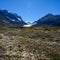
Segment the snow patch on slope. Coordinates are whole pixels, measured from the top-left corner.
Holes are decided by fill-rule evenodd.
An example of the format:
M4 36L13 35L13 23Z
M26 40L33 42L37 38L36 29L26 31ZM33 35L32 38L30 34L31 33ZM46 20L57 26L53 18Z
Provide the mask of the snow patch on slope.
M27 24L29 25L25 25L22 27L31 27L33 25L31 25Z
M8 16L7 17L8 19L12 21L16 21L13 19L12 19Z
M20 21L22 20L20 18L16 18Z

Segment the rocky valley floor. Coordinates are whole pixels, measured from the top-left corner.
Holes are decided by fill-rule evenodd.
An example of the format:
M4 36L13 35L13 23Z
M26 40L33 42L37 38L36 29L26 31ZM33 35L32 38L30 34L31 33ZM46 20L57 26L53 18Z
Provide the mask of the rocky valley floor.
M0 60L60 60L60 28L49 28L43 27L45 28L41 27L29 28L14 28L0 27Z

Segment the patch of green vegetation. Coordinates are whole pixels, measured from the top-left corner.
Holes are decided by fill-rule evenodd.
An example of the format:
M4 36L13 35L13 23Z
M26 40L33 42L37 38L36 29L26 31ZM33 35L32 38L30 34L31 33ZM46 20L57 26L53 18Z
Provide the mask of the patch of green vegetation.
M0 46L0 50L2 48L1 44Z
M52 60L60 60L60 57L57 55L53 55L52 53L53 57L52 55Z
M3 37L4 36L0 35L0 39L3 39Z

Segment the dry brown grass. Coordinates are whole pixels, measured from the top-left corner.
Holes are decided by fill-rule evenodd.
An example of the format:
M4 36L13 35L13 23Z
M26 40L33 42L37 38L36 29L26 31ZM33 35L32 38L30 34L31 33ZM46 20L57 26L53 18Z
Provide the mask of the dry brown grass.
M1 27L0 30L0 34L2 37L0 40L0 44L3 49L4 47L4 49L3 51L0 47L0 51L1 49L3 53L4 52L2 55L0 53L0 60L23 60L21 59L28 60L60 60L60 28L45 28L47 27L43 28L44 27L38 28L40 27L36 28L38 27L34 28L13 28ZM3 35L4 36L1 35L2 33Z

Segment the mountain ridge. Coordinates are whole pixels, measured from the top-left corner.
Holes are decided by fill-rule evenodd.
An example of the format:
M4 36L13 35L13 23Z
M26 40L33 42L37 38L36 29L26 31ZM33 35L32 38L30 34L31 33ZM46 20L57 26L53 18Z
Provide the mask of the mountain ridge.
M6 10L0 10L0 23L3 23L1 24L0 25L3 26L12 26L16 27L14 26L19 27L24 27L22 26L28 23L25 23L21 17L21 16L16 15L18 14L11 13Z
M58 26L60 26L60 15L46 14L48 15L46 15L35 22L36 24L32 25L34 26L38 26L36 27L41 26L52 26L50 27L55 26L53 27Z
M4 26L17 27L38 27L43 26L56 27L60 27L60 15L54 15L50 13L37 20L30 24L31 23L25 23L27 22L23 21L22 17L16 14L17 13L12 13L6 10L0 10L0 26Z

